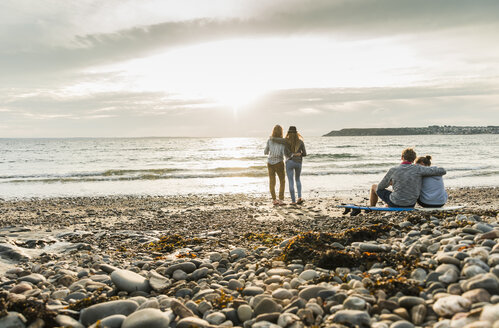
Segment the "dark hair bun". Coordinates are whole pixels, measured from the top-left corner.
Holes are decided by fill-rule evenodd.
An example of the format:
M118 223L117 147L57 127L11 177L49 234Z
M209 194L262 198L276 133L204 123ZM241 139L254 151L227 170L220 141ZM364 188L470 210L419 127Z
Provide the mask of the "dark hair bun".
M430 160L433 158L429 155L424 156L426 157L426 159Z

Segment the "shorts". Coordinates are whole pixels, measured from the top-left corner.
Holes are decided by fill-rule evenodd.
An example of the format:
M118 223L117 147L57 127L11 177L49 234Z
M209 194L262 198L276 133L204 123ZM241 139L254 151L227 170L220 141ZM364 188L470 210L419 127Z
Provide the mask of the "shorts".
M427 204L419 200L418 198L417 202L419 205L425 208L439 208L444 206L444 204L439 205L435 205Z
M390 196L392 193L392 191L386 189L382 189L377 191L377 194L381 200L383 200L389 207L408 208L412 208L416 205L415 204L411 206L401 206L394 203L390 200Z

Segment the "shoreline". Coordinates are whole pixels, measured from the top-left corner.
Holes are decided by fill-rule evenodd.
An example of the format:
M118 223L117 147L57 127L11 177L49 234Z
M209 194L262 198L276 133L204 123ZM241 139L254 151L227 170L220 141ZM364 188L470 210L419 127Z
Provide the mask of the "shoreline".
M154 309L152 317L183 327L186 319L191 326L196 322L203 327L214 327L219 325L248 327L264 321L277 324L279 320L287 320L296 327L307 325L329 326L334 323L379 326L404 320L426 327L442 320L474 320L482 315L476 310L499 303L499 265L496 261L499 238L498 210L499 188L449 188L449 206L468 204L465 209L448 213L362 213L355 217L345 216L334 205L345 203L367 204L368 192L356 191L331 197L311 197L301 206L272 206L268 195L218 194L212 195L76 197L0 201L0 297L4 311L21 320L14 312L21 311L28 323L34 322L33 309L40 300L45 300L44 312L37 315L48 326L59 325L90 326L97 317L88 315L90 306L110 306L108 302L133 302L137 315L147 309ZM466 294L469 290L453 290L457 278L464 284L479 276L492 286L488 292L459 311L444 315L437 304L440 298ZM468 256L477 253L490 270L469 272L466 258L455 257L457 248ZM460 274L451 281L435 279L443 286L439 290L429 277L442 270L444 265L455 265ZM402 297L415 297L418 304L424 304L424 315L414 316ZM272 311L262 310L256 304L266 298ZM238 309L242 306L252 315L239 317ZM399 290L385 284L394 279L400 283ZM313 296L303 296L304 290L317 290ZM130 320L131 313L123 313L122 320ZM498 235L479 239L492 231ZM364 305L352 309L348 302ZM349 311L359 311L355 317L348 316ZM413 286L419 286L421 291L414 292ZM328 290L326 294L318 294L319 290ZM384 307L390 301L389 309Z

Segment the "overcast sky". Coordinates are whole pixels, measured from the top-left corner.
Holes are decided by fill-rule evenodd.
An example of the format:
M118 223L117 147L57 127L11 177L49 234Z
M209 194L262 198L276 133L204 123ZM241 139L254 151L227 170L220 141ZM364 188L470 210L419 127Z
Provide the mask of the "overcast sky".
M296 125L303 135L316 136L338 129L352 127L391 127L441 125L499 125L499 1L463 0L191 0L42 0L1 0L0 5L0 137L235 136L268 136L274 124Z

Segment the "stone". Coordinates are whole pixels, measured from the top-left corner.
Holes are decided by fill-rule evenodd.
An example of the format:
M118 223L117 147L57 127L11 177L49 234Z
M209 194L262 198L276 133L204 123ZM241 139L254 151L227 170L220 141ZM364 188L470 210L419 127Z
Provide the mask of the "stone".
M207 301L201 301L198 305L197 310L202 314L203 314L208 311L212 309L214 307Z
M256 317L256 322L265 321L273 323L277 323L280 313L278 312L274 312L270 313L265 313L261 314Z
M301 272L299 276L299 278L304 280L306 281L310 281L315 279L319 277L319 274L314 270L306 270L302 272Z
M29 290L32 290L33 288L29 283L25 282L21 282L13 287L9 290L10 293L21 294Z
M280 312L283 308L272 299L269 298L265 298L259 302L255 307L254 312L255 316L265 313Z
M437 300L433 305L433 309L438 315L443 316L450 316L456 313L461 312L467 312L471 307L471 302L467 299L461 296L457 295L453 295L449 296L443 297Z
M241 322L244 322L251 319L253 315L253 311L251 307L249 305L245 304L241 305L237 308L237 313L238 317Z
M494 304L496 305L488 305L483 307L482 312L480 316L480 320L492 322L491 323L498 321L499 321L499 304Z
M490 301L490 297L491 297L490 293L486 290L482 288L480 288L476 289L470 290L462 294L462 298L463 297L469 300L470 300L471 303L488 302Z
M59 326L63 327L82 328L86 328L83 325L73 318L67 315L57 315L55 319L55 320L59 325Z
M172 275L172 279L179 281L182 280L187 280L188 276L188 274L182 270L178 269L174 271Z
M127 316L135 311L139 306L137 302L129 300L118 300L102 303L96 304L82 310L80 316L80 321L83 325L88 326L94 323L98 320L100 320L109 316L117 314L121 314Z
M425 304L419 304L414 306L413 306L411 310L411 319L414 324L419 326L420 325L424 322L426 317L427 311Z
M466 291L479 288L483 288L493 294L499 294L499 281L497 277L490 273L486 273L488 274L478 275L465 281L462 285L463 290Z
M265 293L264 292L264 290L260 287L254 286L250 286L243 289L242 294L245 296L253 296L257 295Z
M243 288L244 287L243 283L238 280L234 279L230 279L228 284L227 287L228 288L232 290L239 290Z
M171 281L168 278L161 275L154 270L150 270L148 274L149 284L154 291L161 292L165 290L171 285Z
M241 258L245 258L247 255L247 253L245 249L243 248L236 248L232 250L231 250L229 254L231 258L237 259Z
M24 253L19 247L6 243L0 243L0 257L9 260L17 261L28 260L30 259L30 256Z
M218 261L222 260L222 255L218 252L211 252L207 254L210 260L210 261L215 262L220 262Z
M370 327L370 316L366 312L358 310L341 310L333 314L331 319L334 323L338 323L350 325L354 325L362 327Z
M94 324L89 327L91 328L97 328L101 327L112 328L121 328L123 322L126 318L126 316L125 315L115 314L117 315L113 315L106 317L99 321L99 327L96 322Z
M179 316L180 318L184 318L192 316L194 316L194 313L183 304L179 301L175 299L172 299L171 302L171 308L175 315Z
M174 271L179 269L187 273L192 273L197 267L194 263L190 262L182 262L184 263L180 263L172 265L167 268L166 269L164 274L170 276L172 275Z
M43 275L36 273L32 273L32 274L22 277L17 280L21 281L25 281L34 284L32 285L36 285L41 282L45 282L46 280L46 279Z
M27 321L25 317L21 314L17 312L7 312L7 315L0 318L0 327L11 328L25 328L26 326Z
M207 315L204 319L210 323L210 324L219 325L225 322L226 318L225 314L221 312L215 312Z
M300 323L300 318L296 315L292 313L282 313L281 315L280 313L278 320L277 319L277 324L281 327L289 327L296 323L296 324Z
M154 328L168 328L170 323L169 318L161 310L157 309L150 308L146 308L137 311L129 315L123 322L121 328L139 328L143 327Z
M148 280L144 277L134 272L127 270L117 269L111 273L111 279L118 289L122 291L126 291L130 293L137 291L142 291L148 293L150 290L150 286Z
M283 288L279 288L272 292L272 297L278 299L282 300L285 299L289 299L293 297L293 294L288 290Z
M292 271L287 269L281 268L275 268L267 271L267 275L272 276L274 275L287 276L292 274Z
M326 288L321 286L311 286L304 289L299 292L299 297L300 297L308 301L308 300L312 298L316 298L319 292L320 292L327 289Z
M200 279L204 278L208 275L209 269L205 267L203 267L198 269L197 269L190 274L189 278L192 280L196 281Z
M390 326L390 328L414 328L414 324L411 323L411 322L404 320L398 320L400 321L393 322Z
M440 276L439 275L438 280L444 283L449 284L455 282L459 279L459 275L456 270L450 269L448 270Z
M360 243L359 246L359 250L362 252L389 252L391 249L392 248L388 245L380 244L364 243Z
M192 317L187 317L183 318L177 322L176 328L190 328L194 327L199 328L205 328L210 326L209 322L206 321L197 317L191 316Z
M414 296L403 296L398 299L399 306L406 308L411 308L416 305L420 304L424 304L425 301L422 298Z
M366 307L366 301L363 299L359 297L354 296L350 296L343 302L343 306L345 309L358 310L364 310Z
M425 281L427 274L425 270L421 268L415 268L411 273L411 279L417 280L417 281L421 282Z
M484 269L477 265L468 265L464 267L462 271L462 275L466 277L466 278L470 278L480 274L488 273Z

